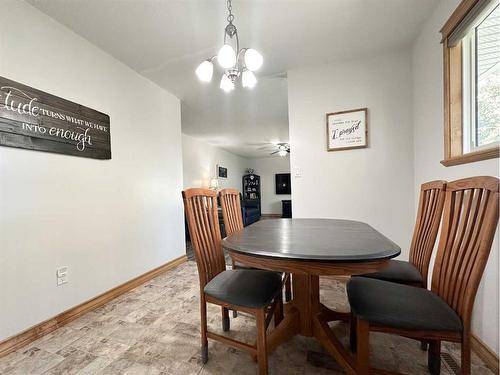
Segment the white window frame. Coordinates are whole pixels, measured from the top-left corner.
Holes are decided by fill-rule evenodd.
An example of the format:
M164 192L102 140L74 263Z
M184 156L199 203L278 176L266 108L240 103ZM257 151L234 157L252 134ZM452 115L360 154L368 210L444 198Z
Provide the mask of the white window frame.
M497 6L500 6L498 1L493 1L490 7L485 8L470 27L466 35L462 40L462 69L463 73L462 82L462 92L463 140L463 152L468 153L488 149L498 144L498 142L493 142L481 146L477 146L477 100L476 96L477 84L476 53L477 55L477 38L476 29L490 14Z

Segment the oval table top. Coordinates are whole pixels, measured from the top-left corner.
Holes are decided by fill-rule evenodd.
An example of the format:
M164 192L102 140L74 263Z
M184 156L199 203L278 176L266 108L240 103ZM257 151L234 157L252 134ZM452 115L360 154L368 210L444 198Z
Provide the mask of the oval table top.
M364 262L390 259L399 255L401 251L400 247L367 224L358 221L331 219L268 219L262 220L228 236L222 241L222 245L225 249L248 255L295 260L331 262Z

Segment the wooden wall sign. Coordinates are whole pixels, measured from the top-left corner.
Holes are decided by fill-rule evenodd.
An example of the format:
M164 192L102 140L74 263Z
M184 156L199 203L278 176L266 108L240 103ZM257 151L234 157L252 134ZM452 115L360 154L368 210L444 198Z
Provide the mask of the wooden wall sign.
M2 77L0 77L0 145L12 147L65 154L98 159L111 159L110 132L110 119L108 115L89 108Z
M367 147L368 126L367 123L367 108L356 109L326 114L327 140L327 150L329 151L346 150Z

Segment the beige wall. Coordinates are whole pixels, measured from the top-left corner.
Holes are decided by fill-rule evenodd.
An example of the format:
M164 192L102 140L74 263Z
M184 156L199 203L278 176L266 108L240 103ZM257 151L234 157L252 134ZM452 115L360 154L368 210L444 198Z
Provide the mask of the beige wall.
M499 160L495 159L457 166L445 167L440 164L444 154L443 149L443 95L442 48L439 31L452 12L459 5L459 0L443 0L424 26L414 46L412 62L413 68L413 98L414 130L415 190L423 182L435 179L453 180L469 176L486 175L499 176ZM474 308L473 325L473 332L477 335L497 353L499 353L499 246L497 230L496 239L478 293Z
M219 178L219 188L234 188L241 191L242 183L242 177L246 169L249 165L247 159L229 152L220 148L209 144L197 138L182 134L183 170L184 188L197 187L203 187L208 188L210 185L210 180L216 176L216 165L222 165L228 169L228 175L227 179Z
M4 0L0 12L0 75L109 114L110 118L112 159L106 161L3 147L0 150L0 340L8 337L169 261L185 253L181 192L182 186L182 162L179 100L42 13L22 1ZM56 287L56 267L69 266L69 283Z
M288 71L289 91L289 113L290 129L293 213L294 217L342 218L366 222L402 246L403 257L407 257L414 217L413 162L411 92L411 67L409 50L395 53L387 53L376 57ZM369 148L363 149L326 152L325 113L352 109L368 107ZM295 176L298 169L301 177Z
M410 50L384 54L380 56L289 71L289 110L291 147L292 191L295 217L317 217L348 218L367 222L402 246L402 258L406 257L417 205L419 184L434 179L452 180L475 175L499 175L499 159L446 168L440 164L443 154L442 47L440 43L439 29L459 3L459 0L443 0L422 27L422 31ZM499 352L499 245L498 231L474 307L473 332L497 353ZM364 149L329 153L325 151L325 113L367 106L369 110L369 149ZM298 171L301 177L293 177Z

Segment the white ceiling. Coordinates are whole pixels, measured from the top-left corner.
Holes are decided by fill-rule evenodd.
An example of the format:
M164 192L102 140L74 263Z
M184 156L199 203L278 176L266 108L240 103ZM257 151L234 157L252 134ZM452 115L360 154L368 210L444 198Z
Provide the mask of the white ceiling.
M233 0L234 23L238 28L241 46L258 49L264 57L264 64L258 73L259 84L251 91L239 88L227 95L218 88L220 71L215 70L212 84L203 84L197 81L194 70L202 60L216 53L222 42L226 16L226 1L220 0L27 0L33 5L150 79L182 99L182 129L184 133L200 138L240 155L250 157L269 155L267 151L258 150L263 142L288 141L288 117L286 72L291 68L327 63L332 61L359 57L409 45L416 36L421 25L438 0Z

